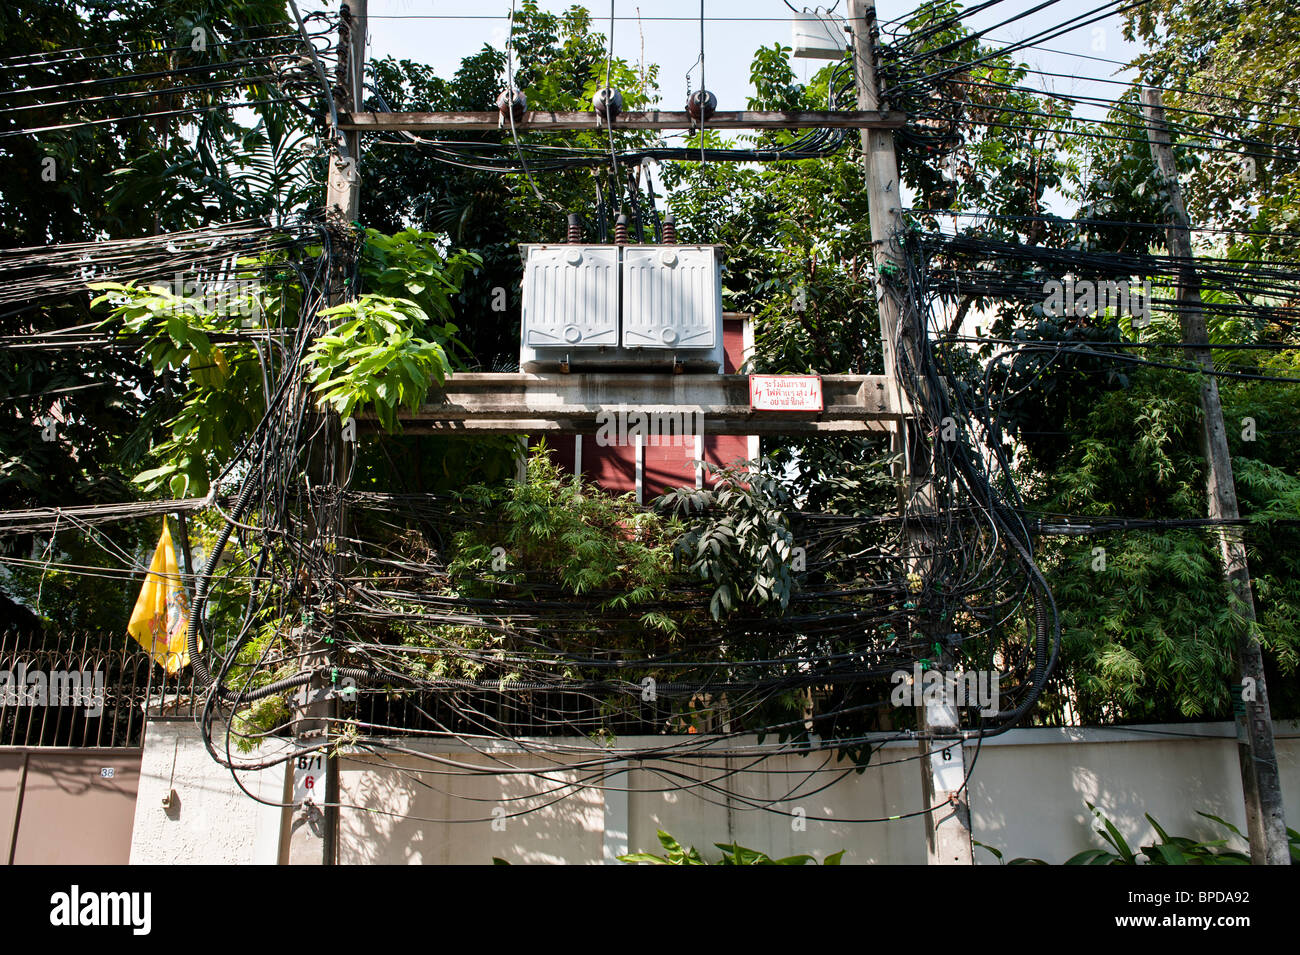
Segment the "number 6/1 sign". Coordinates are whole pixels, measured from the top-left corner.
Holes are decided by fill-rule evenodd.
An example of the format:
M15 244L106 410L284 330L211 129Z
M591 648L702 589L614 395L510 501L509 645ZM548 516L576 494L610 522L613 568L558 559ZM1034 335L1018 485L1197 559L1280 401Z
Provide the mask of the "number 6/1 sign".
M318 806L324 802L324 779L325 761L322 753L318 752L294 757L294 773L293 800L295 805L302 806L309 802Z

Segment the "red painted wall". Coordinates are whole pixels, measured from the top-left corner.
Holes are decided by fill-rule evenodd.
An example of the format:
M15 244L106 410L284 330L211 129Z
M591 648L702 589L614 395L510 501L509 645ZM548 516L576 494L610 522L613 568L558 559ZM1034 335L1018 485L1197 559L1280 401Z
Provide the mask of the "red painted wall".
M695 486L695 471L691 462L696 458L693 439L688 438L685 447L680 443L647 444L644 450L644 477L643 500L647 503L670 488ZM594 434L583 436L581 469L583 478L609 491L627 492L636 490L636 448L634 443L627 446L598 446ZM709 435L707 418L704 423L703 460L715 465L726 465L748 458L748 437L741 435ZM735 374L743 361L745 317L725 316L723 321L724 373ZM566 473L574 473L575 443L572 435L557 435L547 438L547 444L554 449L553 458ZM705 483L713 483L706 471Z

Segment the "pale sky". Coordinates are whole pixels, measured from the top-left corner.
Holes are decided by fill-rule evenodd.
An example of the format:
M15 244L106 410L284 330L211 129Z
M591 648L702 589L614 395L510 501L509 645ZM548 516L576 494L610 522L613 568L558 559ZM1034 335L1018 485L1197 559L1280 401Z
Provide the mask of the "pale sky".
M370 55L414 60L432 65L441 77L452 75L463 57L478 51L486 43L503 47L510 8L510 0L370 0ZM704 0L706 84L719 98L719 109L741 109L752 92L748 69L755 49L777 43L791 45L792 25L789 8L780 0ZM663 109L682 109L687 93L686 74L699 57L699 0L614 0L614 54L633 63L645 61L659 64ZM1082 81L1031 76L1031 83L1069 93L1114 96L1120 88L1092 82L1092 78L1110 78L1116 65L1031 48L1018 54L1030 67L1081 76ZM1054 51L1127 61L1136 49L1122 39L1118 17L1112 16L1096 24L1082 27L1045 44ZM991 31L988 38L1013 42L1101 6L1102 0L1060 0L1038 13ZM1008 0L965 20L973 28L984 29L1039 4L1033 0ZM881 0L877 13L882 24L904 17L917 6L913 0ZM608 35L610 4L597 0L580 3L592 12L595 29ZM802 80L812 75L825 61L795 60L796 73ZM816 8L841 16L847 11L847 0ZM302 9L338 8L338 3L307 0ZM558 13L573 4L544 0L541 8ZM699 88L698 67L690 88ZM805 10L805 4L792 0L794 6Z

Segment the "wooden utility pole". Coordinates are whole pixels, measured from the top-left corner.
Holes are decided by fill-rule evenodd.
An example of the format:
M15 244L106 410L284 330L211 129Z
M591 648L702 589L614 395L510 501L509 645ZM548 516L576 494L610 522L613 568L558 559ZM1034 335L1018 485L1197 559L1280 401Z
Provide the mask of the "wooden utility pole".
M1224 524L1217 528L1220 552L1235 614L1239 619L1232 646L1237 685L1234 690L1238 746L1252 860L1254 864L1287 865L1291 863L1262 655L1256 632L1256 621L1247 556L1241 527ZM1143 112L1152 153L1167 195L1168 248L1178 267L1177 308L1188 355L1202 370L1214 370L1190 233L1190 223L1182 197L1160 90L1146 87L1142 92ZM1216 376L1206 373L1199 384L1203 422L1202 445L1207 468L1208 513L1213 520L1237 521L1240 515Z
M313 670L312 680L304 689L294 724L299 745L306 749L328 741L337 715L341 686L335 678L339 662L333 622L319 607L341 597L337 582L341 574L336 545L344 523L341 494L349 469L349 458L339 415L328 410L309 456L309 480L319 494L308 496L310 551L333 568L327 580L309 581L317 611L303 622L301 634L315 636L303 665ZM292 823L289 839L290 864L337 864L339 822L339 771L337 754L329 748L294 760L294 802L307 798L313 801ZM345 303L353 294L346 281L351 272L352 226L359 213L360 179L359 173L360 133L343 133L331 127L325 223L333 241L335 259L329 277L328 305ZM349 0L341 5L337 64L332 95L338 109L349 110L363 102L368 0ZM315 511L318 506L325 517L321 520Z
M877 300L886 376L892 379L893 398L901 409L908 407L900 385L901 376L921 370L926 338L925 317L900 293L906 276L904 256L898 238L903 232L899 171L892 129L864 127L861 134L866 174ZM929 864L971 865L973 861L969 805L965 786L964 754L960 742L933 740L924 735L920 743L923 793L929 811L925 816ZM931 435L925 434L914 415L903 419L893 433L902 505L921 517L934 511L935 489L928 479ZM850 0L849 11L859 110L888 115L888 104L882 103L877 73L875 0ZM921 521L922 527L908 536L908 569L925 577L934 553L928 522ZM924 734L946 734L958 729L957 711L953 705L923 706L919 719ZM914 381L923 407L936 407L924 375ZM927 632L926 644L935 642Z

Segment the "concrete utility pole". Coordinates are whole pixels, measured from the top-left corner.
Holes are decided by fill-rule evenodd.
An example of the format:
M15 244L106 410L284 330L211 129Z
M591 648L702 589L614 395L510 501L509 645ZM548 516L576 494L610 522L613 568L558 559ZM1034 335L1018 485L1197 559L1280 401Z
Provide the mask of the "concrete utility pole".
M349 0L341 5L340 20L339 60L336 70L334 95L338 112L350 112L363 104L367 19L367 0ZM348 226L358 217L360 190L359 162L360 154L360 132L352 131L345 134L333 128L327 182L326 219L333 224Z
M347 445L342 439L342 425L336 413L328 410L309 456L309 480L320 494L309 497L311 548L319 558L334 564L330 580L308 581L318 606L341 597L336 582L341 572L335 546L345 518L338 495L349 471ZM337 755L327 749L294 759L293 801L312 800L291 823L289 838L289 864L336 864L339 823L339 771ZM345 282L351 271L352 225L359 213L360 178L359 174L360 132L345 135L331 127L325 220L334 242L335 262L329 278L328 305L333 306L348 300L354 294ZM314 671L311 682L305 687L295 719L295 732L300 746L305 748L329 741L332 724L337 718L340 686L334 678L338 664L336 637L330 620L314 616L302 626L303 637L313 631L317 636L303 665ZM367 0L351 0L341 5L337 64L332 94L337 110L349 110L363 102L367 19ZM324 512L324 520L318 519L317 506Z
M1291 864L1271 717L1260 646L1255 634L1256 622L1246 548L1240 527L1223 525L1217 531L1225 573L1240 626L1231 646L1237 678L1235 716L1252 863L1286 865ZM1182 197L1160 91L1151 87L1142 89L1142 105L1149 143L1168 197L1168 248L1178 265L1177 308L1188 355L1200 367L1210 372L1213 366L1201 296L1201 281L1195 267L1188 215ZM1200 402L1203 415L1202 447L1207 467L1208 514L1213 519L1235 521L1240 517L1217 380L1207 373L1200 383Z
M903 230L899 172L892 129L864 128L861 132L867 183L876 291L886 374L891 380L897 407L906 408L899 382L903 358L911 369L920 369L926 335L925 318L900 293L889 277L904 278L906 265L898 239ZM960 742L921 740L922 791L930 812L925 815L929 864L973 864L968 797L964 789L965 773L963 751ZM900 504L911 504L912 513L933 513L935 502L934 487L928 480L931 436L921 433L914 418L904 418L893 434L893 450L901 456L895 472L900 481ZM859 110L888 113L888 105L882 103L877 72L875 0L850 0L849 11ZM920 721L923 731L942 734L959 728L955 705L923 706ZM908 536L909 569L924 576L932 560L933 549L928 530L923 528ZM922 378L917 383L924 405L936 407L928 398L929 383Z

